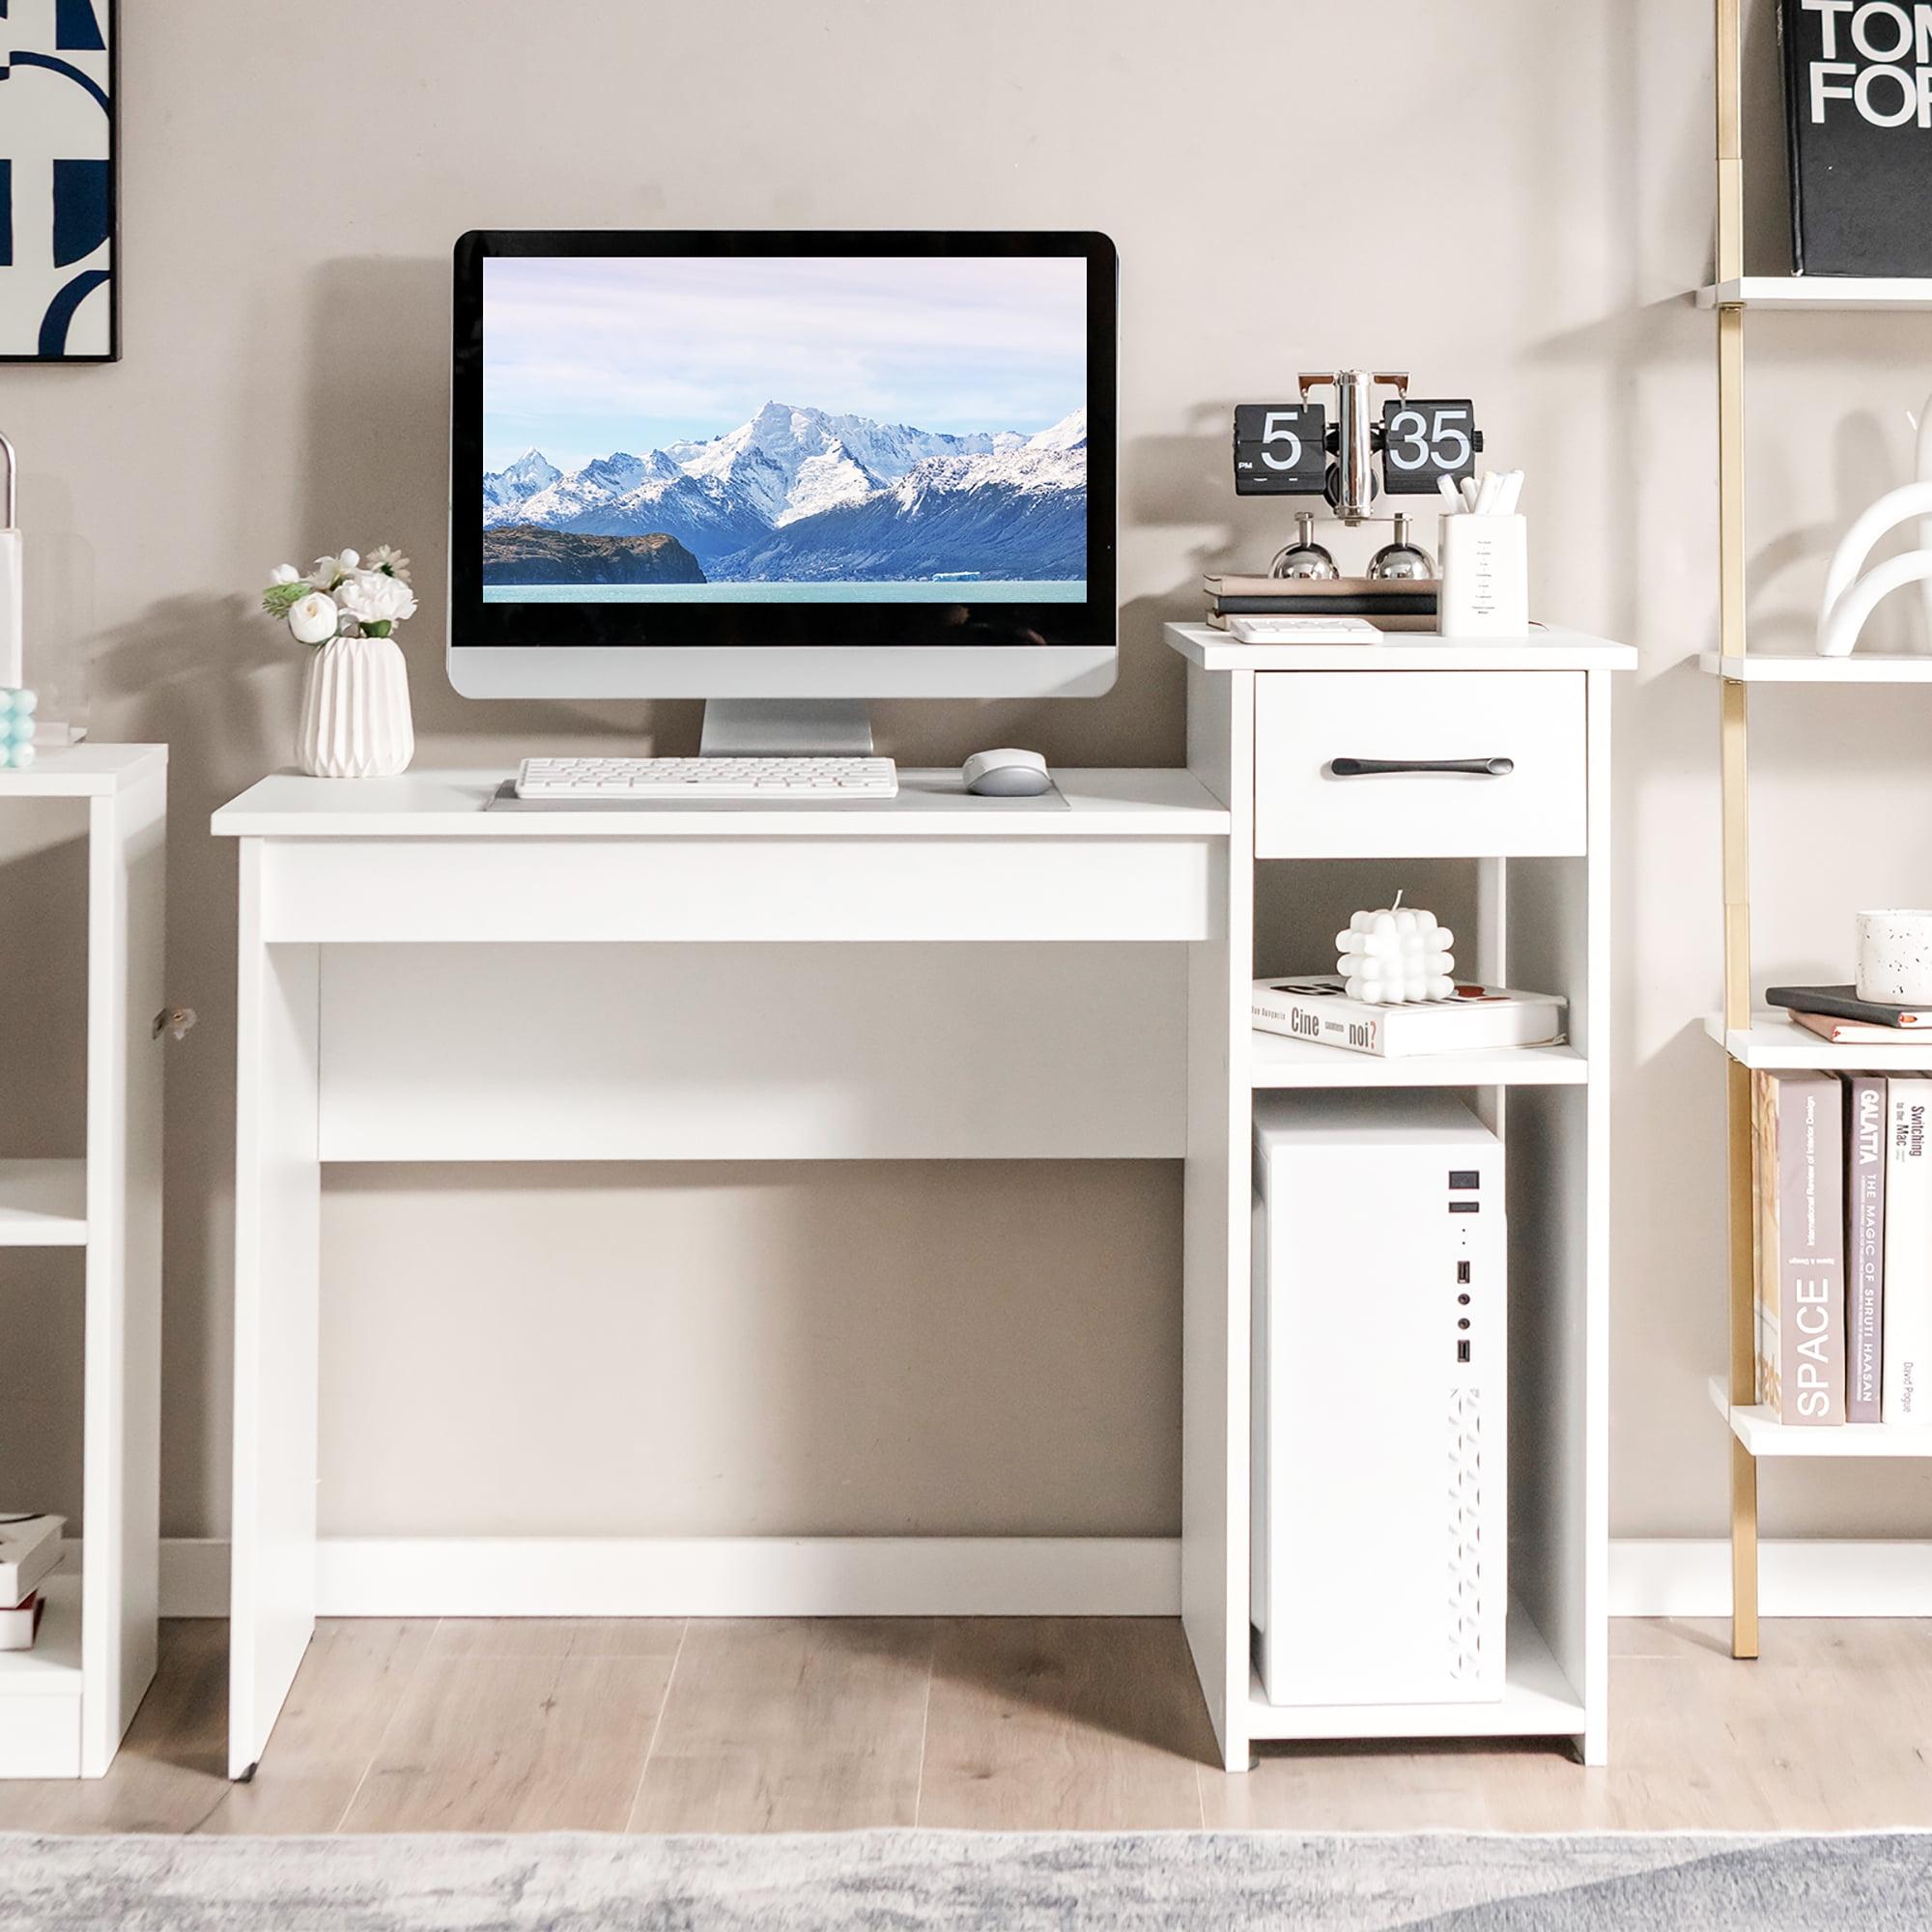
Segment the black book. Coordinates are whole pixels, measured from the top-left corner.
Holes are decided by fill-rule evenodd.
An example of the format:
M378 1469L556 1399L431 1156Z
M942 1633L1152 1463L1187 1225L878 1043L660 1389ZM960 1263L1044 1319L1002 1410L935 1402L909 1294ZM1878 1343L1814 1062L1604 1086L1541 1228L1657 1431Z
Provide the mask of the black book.
M1905 7L1805 7L1801 0L1778 0L1778 31L1782 47L1795 269L1802 275L1932 276L1932 84L1918 63L1915 8Z
M1783 986L1767 988L1766 998L1770 1004L1796 1011L1897 1028L1932 1028L1932 1010L1860 999L1853 984L1823 986Z

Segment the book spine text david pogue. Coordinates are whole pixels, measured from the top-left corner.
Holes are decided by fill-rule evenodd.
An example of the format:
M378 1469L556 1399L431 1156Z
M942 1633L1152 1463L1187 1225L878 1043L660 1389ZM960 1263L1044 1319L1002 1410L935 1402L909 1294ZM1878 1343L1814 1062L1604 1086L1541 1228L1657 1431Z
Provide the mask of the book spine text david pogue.
M1882 1410L1882 1342L1884 1312L1884 1259L1887 1100L1887 1080L1881 1075L1855 1074L1846 1077L1847 1243L1846 1421L1852 1423L1879 1423Z
M1885 1291L1881 1416L1886 1423L1920 1424L1932 1421L1932 1402L1924 1383L1932 1346L1932 1142L1928 1142L1928 1103L1932 1103L1932 1084L1921 1077L1894 1076L1889 1080L1884 1262Z

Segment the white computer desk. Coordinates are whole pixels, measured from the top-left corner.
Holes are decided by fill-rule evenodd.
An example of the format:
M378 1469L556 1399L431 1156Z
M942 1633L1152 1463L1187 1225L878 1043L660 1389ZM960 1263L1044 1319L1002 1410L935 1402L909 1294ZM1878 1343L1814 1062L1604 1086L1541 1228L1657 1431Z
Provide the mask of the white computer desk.
M905 803L526 813L485 810L501 772L418 772L385 781L268 777L213 814L213 831L238 840L240 862L231 1775L243 1776L261 1755L322 1608L335 1613L498 1609L677 1613L994 1607L1003 1553L970 1547L913 1587L859 1545L785 1541L782 1562L721 1538L716 1553L575 1546L533 1569L556 1600L480 1603L461 1575L386 1580L364 1561L320 1595L317 1531L318 1235L321 1166L327 1161L1183 1157L1197 1137L1225 1168L1232 1132L1226 1091L1228 810L1188 770L1062 770L1063 810L931 794L946 775L904 774ZM1043 1607L1039 1560L1065 1566L1053 1607L1096 1607L1109 1590L1074 1543L1043 1543L1018 1595Z

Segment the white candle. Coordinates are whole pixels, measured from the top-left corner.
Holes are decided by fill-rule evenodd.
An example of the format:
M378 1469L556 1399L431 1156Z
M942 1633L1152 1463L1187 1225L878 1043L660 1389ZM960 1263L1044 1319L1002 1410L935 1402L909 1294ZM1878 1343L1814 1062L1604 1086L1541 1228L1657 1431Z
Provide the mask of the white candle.
M1861 999L1894 1004L1932 1005L1932 910L1893 909L1860 912L1857 916L1858 956L1856 990Z
M1396 906L1355 912L1347 930L1337 934L1338 973L1345 980L1347 996L1371 1004L1400 1004L1451 998L1454 990L1452 947L1454 935L1427 910L1401 906L1399 894Z

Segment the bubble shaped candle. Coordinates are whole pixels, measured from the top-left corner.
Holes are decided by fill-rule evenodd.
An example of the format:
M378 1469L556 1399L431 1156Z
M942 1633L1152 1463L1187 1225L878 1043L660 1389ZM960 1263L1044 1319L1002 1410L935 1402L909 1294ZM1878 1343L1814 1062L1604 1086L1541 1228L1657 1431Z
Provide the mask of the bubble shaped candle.
M19 688L0 689L0 769L25 769L34 762L35 753L37 696L33 691Z
M1356 911L1348 929L1337 934L1338 969L1348 997L1372 1005L1392 1005L1448 999L1454 994L1452 933L1424 909L1401 906L1401 894L1390 908Z

